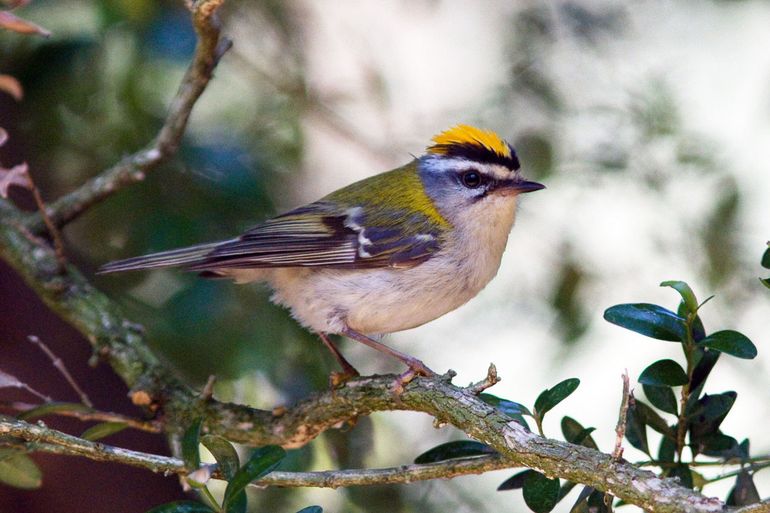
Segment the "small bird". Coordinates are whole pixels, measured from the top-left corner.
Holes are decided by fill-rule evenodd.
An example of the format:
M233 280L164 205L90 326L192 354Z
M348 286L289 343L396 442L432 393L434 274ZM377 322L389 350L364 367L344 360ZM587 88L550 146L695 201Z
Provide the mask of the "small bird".
M328 334L342 334L402 361L409 368L400 378L403 384L417 375L436 375L421 361L379 342L378 336L419 326L454 310L476 296L496 274L515 218L518 194L544 189L544 185L523 179L515 150L495 133L460 124L435 136L425 154L401 167L361 180L310 203L263 222L234 239L187 247L108 263L99 270L103 273L178 266L211 277L231 278L238 283L265 281L273 290L272 301L289 308L295 320L319 336L344 370L338 380L359 375L330 340Z

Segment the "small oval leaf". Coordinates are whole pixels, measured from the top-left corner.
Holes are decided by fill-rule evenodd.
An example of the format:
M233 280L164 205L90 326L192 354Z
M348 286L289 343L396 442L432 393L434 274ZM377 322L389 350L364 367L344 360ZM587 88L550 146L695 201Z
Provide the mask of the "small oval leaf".
M240 466L239 457L236 450L230 442L219 436L215 435L204 435L201 439L201 443L209 450L214 457L224 478L229 481L235 474Z
M122 431L128 427L126 423L122 422L103 422L90 427L81 434L81 438L92 441L98 440L119 432Z
M581 382L578 378L569 378L557 384L553 387L542 392L535 401L535 410L537 415L542 419L545 413L557 405L576 390Z
M674 289L679 293L686 308L689 313L697 313L698 307L699 305L696 296L688 284L683 281L665 281L660 284L661 287L670 287Z
M187 468L191 471L197 469L200 465L199 442L201 426L202 426L202 418L196 418L185 432L182 438L181 445L183 460Z
M604 313L604 318L609 322L649 337L661 340L672 341L682 341L686 339L684 320L673 312L657 305L642 303L616 305L607 309Z
M654 386L680 386L688 383L688 376L678 363L669 359L664 359L653 363L644 370L638 378L638 382L645 385Z
M650 403L654 406L665 412L677 415L678 410L678 406L676 398L671 388L667 387L643 385L643 389L646 396Z
M240 468L229 482L225 491L223 502L223 509L227 510L234 500L245 488L251 481L258 479L272 471L280 462L285 456L285 450L278 446L268 446L257 449L253 452L249 460Z
M182 500L168 503L157 506L146 512L147 513L212 513L215 511L205 504L199 502L188 500Z
M770 269L770 247L768 247L765 251L762 258L761 263L762 267L767 268L765 269ZM770 246L770 243L767 244Z
M455 441L442 444L427 451L415 458L414 462L418 464L432 463L451 459L488 454L494 454L497 452L487 445L479 442L467 440Z
M510 416L515 415L522 415L533 416L527 407L519 403L498 397L492 394L486 393L481 393L478 397L488 404L498 409L503 413Z
M535 471L528 469L515 474L506 480L500 485L498 486L497 491L506 491L510 490L519 489L523 487L526 479L530 473L535 473Z
M698 345L702 347L706 347L743 359L754 359L757 355L757 350L755 346L746 336L739 332L732 330L724 330L713 333L700 341Z
M13 487L28 490L40 488L42 484L42 472L35 462L26 454L20 450L8 448L0 448L0 482Z
M48 415L57 414L61 412L73 411L82 412L89 412L94 410L81 403L51 402L52 403L47 403L23 412L16 416L19 420L30 420Z
M551 479L538 472L533 472L526 477L523 487L523 496L526 503L529 508L536 513L548 513L554 508L558 501L559 496L560 484L558 478Z
M317 505L312 505L314 506L310 506L306 507L296 513L323 513L323 508Z
M568 416L562 417L561 425L561 429L564 437L567 442L578 445L582 445L589 448L598 449L596 442L592 438L591 433L596 429L592 427L584 428L578 421Z

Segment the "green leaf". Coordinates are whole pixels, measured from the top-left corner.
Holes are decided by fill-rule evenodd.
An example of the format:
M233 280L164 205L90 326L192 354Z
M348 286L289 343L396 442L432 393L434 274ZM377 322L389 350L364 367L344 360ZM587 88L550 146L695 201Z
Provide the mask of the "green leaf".
M598 449L598 446L590 434L596 429L592 427L584 428L578 421L568 416L562 417L561 425L561 429L564 437L567 442L578 445L582 445L589 448Z
M660 444L658 455L658 460L662 462L673 462L676 454L676 442L672 439L667 437L663 437ZM677 429L674 426L672 429L673 430Z
M594 488L588 486L584 486L570 510L570 513L588 513L588 507L587 500L590 495L594 492Z
M268 446L255 450L252 454L249 460L240 468L229 482L225 491L223 502L223 509L227 511L240 492L244 491L246 487L250 482L260 478L272 471L278 465L285 455L285 451L281 447L275 446Z
M576 378L569 378L542 392L535 401L535 413L542 419L546 412L550 410L576 390L579 385L580 380Z
M201 443L209 450L214 457L224 478L229 481L235 474L240 466L239 457L236 450L230 442L219 436L215 435L204 435L201 439Z
M533 416L527 407L519 403L498 397L492 394L482 393L478 397L488 404L496 408L501 412L529 430L529 427L523 415Z
M693 449L693 454L703 454L707 456L718 457L723 457L740 456L741 451L738 443L736 439L719 431L703 437L692 437L691 445L697 445Z
M146 512L147 513L212 513L215 511L207 505L196 501L184 500L167 503L157 506Z
M648 405L640 400L635 399L636 412L644 424L649 426L657 432L669 437L673 438L675 434L671 427L669 427L666 421L654 410Z
M497 452L487 445L479 442L467 440L450 442L439 445L419 455L414 461L416 464L432 463L451 459L488 454L494 454Z
M765 269L770 269L770 247L768 247L765 251L762 258L761 263L762 267L767 268ZM770 246L770 243L767 244Z
M40 488L42 484L42 472L34 461L24 452L16 449L8 448L0 448L0 482L12 487L29 490Z
M699 346L708 348L740 358L747 359L754 359L757 355L757 350L753 343L742 333L732 330L723 330L711 334L699 342Z
M497 491L504 491L518 489L523 488L525 482L528 476L532 473L536 473L536 471L528 469L515 474L506 480L500 485L498 486Z
M636 405L634 402L628 409L626 421L626 431L625 436L631 445L649 455L650 453L647 438L646 427L641 416L637 411Z
M650 386L680 386L688 383L688 376L678 363L669 359L665 359L652 363L639 375L638 382Z
M608 308L604 313L604 318L609 322L649 337L661 340L672 341L686 341L686 333L684 320L673 312L657 305L642 303L635 304L621 304Z
M123 422L103 422L90 427L81 434L81 438L92 441L104 438L108 436L122 431L129 426Z
M529 508L536 513L548 513L554 508L558 501L559 496L560 484L558 478L551 479L538 472L533 472L526 477L523 486L523 496L526 503Z
M644 385L642 387L647 398L652 405L665 412L677 415L678 409L676 397L670 387L664 387Z
M696 297L689 285L683 281L665 281L660 284L661 287L670 287L675 289L680 295L688 313L697 313L698 307L699 305Z
M323 513L323 509L319 506L315 505L311 506L306 507L296 513Z
M760 278L760 281L765 287L770 288L770 278L766 279Z
M726 505L731 506L744 506L757 503L761 500L757 489L753 481L753 476L746 471L742 471L738 475L734 486L730 492L726 501Z
M80 403L50 402L52 403L47 403L21 413L16 417L20 420L30 421L29 420L57 413L70 411L89 412L93 410L85 405Z
M736 392L731 391L718 394L710 395L706 394L699 400L693 412L689 413L688 417L694 422L702 423L722 419L724 418L732 407L737 397Z
M510 416L515 415L524 415L533 416L527 407L519 403L498 397L492 394L483 393L478 395L484 402L498 409L503 413Z
M196 469L200 466L199 442L201 426L202 426L202 418L196 418L185 432L182 438L181 445L183 460L186 467L192 471Z
M694 354L695 367L692 373L690 388L691 398L695 395L696 400L702 388L702 387L719 358L721 353L717 351L706 350L700 347L696 347Z

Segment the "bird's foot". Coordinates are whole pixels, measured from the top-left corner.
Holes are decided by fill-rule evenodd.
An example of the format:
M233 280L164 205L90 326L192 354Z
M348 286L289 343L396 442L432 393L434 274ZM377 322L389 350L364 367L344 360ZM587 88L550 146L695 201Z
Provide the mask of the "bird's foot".
M398 376L393 385L393 392L398 398L404 391L404 386L412 381L415 377L420 376L431 378L439 376L438 374L426 366L423 362L418 359L409 357L405 362L409 366L408 370Z
M332 390L340 388L350 380L360 376L360 374L355 368L349 367L342 372L338 372L334 371L329 376L329 385Z

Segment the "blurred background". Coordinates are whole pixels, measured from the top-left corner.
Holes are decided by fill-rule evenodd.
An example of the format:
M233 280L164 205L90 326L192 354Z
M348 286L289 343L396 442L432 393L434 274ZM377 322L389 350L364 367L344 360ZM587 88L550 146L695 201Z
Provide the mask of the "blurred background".
M471 303L426 326L389 336L389 342L438 370L455 369L458 385L481 379L492 361L503 379L491 392L531 406L540 391L567 377L581 378L579 390L546 418L545 435L560 438L559 419L566 414L591 427L602 450L611 452L624 368L634 380L649 363L660 358L682 359L677 345L648 339L605 323L603 309L622 302L651 302L675 309L679 296L657 284L670 278L688 281L700 299L717 295L701 313L708 330L739 329L760 349L755 361L722 358L706 392L738 391L738 399L722 430L752 440L752 455L770 452L766 426L770 419L769 296L757 279L770 227L770 1L626 2L595 0L535 2L421 0L376 2L230 1L222 9L224 33L235 41L195 109L179 155L144 181L97 206L65 229L67 255L89 276L106 261L232 236L269 216L320 197L348 183L402 164L421 153L433 135L459 122L495 130L517 147L526 177L545 183L549 189L523 199L498 277ZM157 133L196 41L183 2L140 0L38 0L16 13L53 31L49 40L0 31L0 72L18 77L27 93L22 103L0 93L0 124L11 136L0 157L7 166L26 160L46 199L54 199L149 142ZM123 305L130 318L146 327L154 349L194 387L212 373L218 377L216 397L271 408L325 388L334 363L319 342L270 302L264 288L204 280L174 270L93 277L97 286ZM101 409L132 412L123 386L107 367L89 368L89 344L50 313L6 266L0 265L0 368L59 400L78 399L26 335L36 334L63 358ZM31 493L0 486L0 512L91 511L138 512L183 495L175 479L123 467L60 457L37 457L45 472L43 489ZM510 470L446 481L341 490L270 490L252 494L252 512L290 512L315 502L331 512L523 511L521 493L494 491ZM380 467L406 463L436 444L465 437L453 428L435 429L427 415L388 412L360 420L355 427L327 433L302 450L292 451L283 469ZM365 374L399 371L397 364L356 343L342 342L345 354ZM154 452L166 451L162 438L123 432L106 442ZM770 480L759 473L759 494L770 495ZM729 481L705 490L724 499ZM77 422L51 421L52 425L77 432ZM646 459L629 447L627 460ZM0 398L28 397L5 390ZM32 205L23 194L15 193L20 204ZM556 511L568 511L569 498Z

